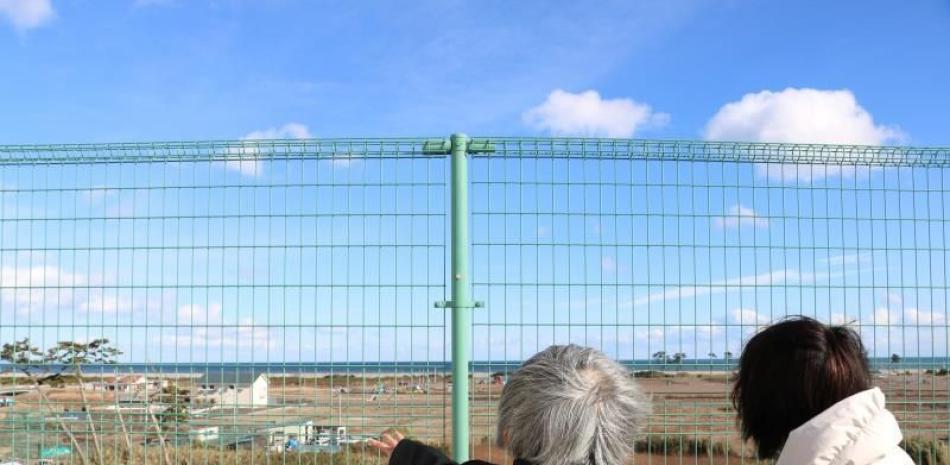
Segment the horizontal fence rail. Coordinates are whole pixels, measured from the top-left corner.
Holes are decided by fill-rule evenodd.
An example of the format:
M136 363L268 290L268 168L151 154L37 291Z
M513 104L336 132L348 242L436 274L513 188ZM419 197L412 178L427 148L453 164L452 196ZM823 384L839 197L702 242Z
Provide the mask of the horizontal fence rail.
M633 463L758 463L749 445L739 440L728 395L731 373L747 339L766 324L799 314L855 328L867 346L876 384L883 388L915 461L930 460L926 447L946 447L950 426L947 221L950 148L591 139L456 137L0 146L0 344L5 344L0 370L0 458L63 463L385 463L363 441L393 427L463 457L510 463L496 436L497 406L506 379L528 357L552 344L574 343L595 347L627 366L654 403Z
M603 158L714 162L751 162L755 163L884 166L923 166L942 167L950 163L950 147L921 147L695 141L568 138L474 138L472 143L483 148L472 151L471 155L555 158ZM117 163L208 161L260 161L287 159L327 159L346 160L372 158L406 158L428 153L427 145L451 143L448 138L382 138L378 139L235 140L180 142L32 145L0 145L0 164Z

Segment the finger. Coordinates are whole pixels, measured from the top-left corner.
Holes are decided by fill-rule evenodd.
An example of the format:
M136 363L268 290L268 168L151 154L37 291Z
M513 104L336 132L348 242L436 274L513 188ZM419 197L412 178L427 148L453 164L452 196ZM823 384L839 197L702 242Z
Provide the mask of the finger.
M398 430L394 430L393 432L393 436L397 443L403 440L404 439L404 435L399 431Z
M382 437L382 441L387 447L391 447L395 446L396 442L392 436L388 433L383 433Z
M384 449L386 446L380 442L374 439L369 439L367 442L368 445L374 448L380 449Z

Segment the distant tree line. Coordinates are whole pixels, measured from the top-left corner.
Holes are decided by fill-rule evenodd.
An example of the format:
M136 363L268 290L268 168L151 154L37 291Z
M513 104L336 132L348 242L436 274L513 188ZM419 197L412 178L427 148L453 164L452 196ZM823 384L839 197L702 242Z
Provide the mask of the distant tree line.
M686 361L687 355L685 352L676 352L671 354L666 351L658 351L653 354L652 358L656 363L665 364L682 364L685 359ZM733 359L733 353L729 351L725 351L723 354L723 359L728 362ZM707 355L709 359L717 359L718 355L714 352L709 352Z

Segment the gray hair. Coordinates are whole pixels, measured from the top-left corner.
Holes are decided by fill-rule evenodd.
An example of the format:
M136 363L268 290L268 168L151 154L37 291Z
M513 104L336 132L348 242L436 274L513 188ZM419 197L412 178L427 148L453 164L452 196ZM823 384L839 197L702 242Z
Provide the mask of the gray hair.
M504 389L500 400L497 439L499 446L507 448L512 455L537 465L620 465L627 462L634 451L634 442L641 429L649 409L647 400L641 393L628 370L596 349L572 345L554 345L531 357L510 378Z

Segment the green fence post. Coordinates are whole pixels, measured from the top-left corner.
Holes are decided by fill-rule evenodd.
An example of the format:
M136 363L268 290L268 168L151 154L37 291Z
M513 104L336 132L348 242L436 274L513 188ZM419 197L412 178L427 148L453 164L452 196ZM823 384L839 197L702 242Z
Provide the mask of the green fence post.
M472 328L471 309L483 307L482 303L471 299L471 281L469 265L469 252L471 245L469 237L468 169L468 153L493 153L493 144L486 140L473 140L464 134L456 133L447 140L426 141L422 152L429 154L449 154L451 158L451 301L436 302L436 308L452 308L452 417L453 437L452 442L453 458L460 463L469 460L469 372Z
M468 165L467 152L468 136L457 133L451 136L451 245L452 345L452 393L453 455L455 460L461 464L469 459L468 441L469 435L469 370L471 337L471 318L470 309L474 306L471 300L471 283L469 265L469 250L470 246L468 220Z

